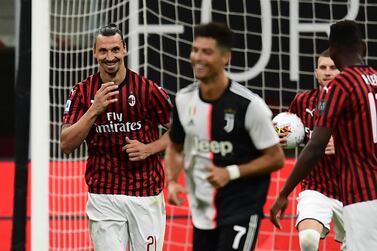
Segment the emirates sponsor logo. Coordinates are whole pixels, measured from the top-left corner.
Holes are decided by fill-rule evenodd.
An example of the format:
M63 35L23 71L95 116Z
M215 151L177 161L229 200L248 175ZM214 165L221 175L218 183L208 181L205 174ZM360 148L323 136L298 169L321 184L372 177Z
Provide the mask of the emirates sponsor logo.
M141 121L128 122L124 122L123 119L123 114L121 113L110 112L106 114L106 117L108 122L105 124L95 124L95 128L97 133L109 133L116 132L114 133L121 132L130 132L139 130L143 127Z

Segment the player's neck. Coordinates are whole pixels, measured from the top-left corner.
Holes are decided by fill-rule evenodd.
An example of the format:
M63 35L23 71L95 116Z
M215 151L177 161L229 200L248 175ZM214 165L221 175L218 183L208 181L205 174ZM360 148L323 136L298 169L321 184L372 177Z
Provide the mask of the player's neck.
M347 54L345 55L340 57L341 59L341 65L339 66L340 70L344 70L346 68L352 66L363 65L365 64L362 57L360 55L356 54Z
M126 74L127 69L124 67L120 67L118 71L113 75L106 72L102 69L99 69L101 78L104 83L109 82L113 82L119 85L120 84L124 81Z
M222 74L220 74L213 78L209 80L206 80L200 81L200 91L201 97L205 100L212 101L217 99L223 94L225 90L228 86L229 79L226 77L225 72Z

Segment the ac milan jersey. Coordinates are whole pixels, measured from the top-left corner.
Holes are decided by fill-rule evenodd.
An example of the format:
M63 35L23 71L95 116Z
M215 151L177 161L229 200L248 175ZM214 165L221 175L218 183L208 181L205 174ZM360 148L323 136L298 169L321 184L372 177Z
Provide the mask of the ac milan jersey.
M311 190L315 190L329 197L340 200L339 175L340 169L335 163L335 155L331 155L325 154L317 163L315 167L305 179L301 181L302 190L310 189ZM314 89L314 90L298 93L292 102L288 111L294 113L300 117L305 127L305 143L310 139L316 117L319 94L319 89Z
M217 166L225 167L229 165L246 163L260 156L260 150L280 143L271 121L272 113L262 99L243 86L235 82L231 82L220 98L212 102L207 102L201 99L199 91L199 85L195 83L178 92L176 98L176 106L173 116L173 124L170 132L170 136L173 142L179 144L184 144L184 160L186 184L189 191L188 196L194 224L198 229L212 229L219 225L227 224L233 221L248 218L254 213L262 214L262 208L265 201L270 178L269 174L256 177L243 177L230 182L225 186L219 189L214 189L206 179L209 174L207 168L212 162Z
M319 113L319 117L316 125L320 127L332 128L336 138L335 145L337 153L336 157L341 169L340 179L343 201L345 205L371 200L377 199L377 116L376 108L377 90L377 71L370 67L366 66L353 66L347 68L340 73L327 87L322 90L318 107Z
M109 194L121 194L135 196L152 196L160 193L164 186L165 173L158 154L152 155L141 161L130 161L126 152L121 150L126 143L125 138L136 139L145 144L155 141L159 138L158 124L168 124L170 120L171 103L165 91L155 83L127 69L126 79L119 85L119 92L118 101L109 105L105 111L97 117L95 122L86 138L88 149L88 156L85 177L90 193ZM75 85L66 104L63 120L63 124L75 124L89 108L97 91L101 87L102 81L99 73L89 77L85 80Z

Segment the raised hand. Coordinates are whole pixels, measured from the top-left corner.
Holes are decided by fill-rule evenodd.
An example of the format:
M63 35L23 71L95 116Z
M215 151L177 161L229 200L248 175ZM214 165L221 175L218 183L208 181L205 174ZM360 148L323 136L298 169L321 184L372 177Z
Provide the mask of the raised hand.
M110 103L113 103L118 101L117 95L119 94L118 87L118 85L113 82L106 82L108 83L103 83L101 87L96 93L90 109L94 109L97 115L98 115L104 112L107 107Z

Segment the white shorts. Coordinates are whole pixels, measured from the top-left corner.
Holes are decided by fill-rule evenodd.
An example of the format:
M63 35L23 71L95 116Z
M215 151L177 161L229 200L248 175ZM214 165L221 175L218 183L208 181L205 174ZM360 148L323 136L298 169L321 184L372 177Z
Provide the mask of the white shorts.
M88 193L87 214L90 220L90 232L95 251L125 251L128 245L129 251L150 250L162 251L166 220L166 213L163 192L156 196L145 197L141 197L121 195L113 195Z
M296 223L296 229L300 222L306 219L313 219L319 221L323 226L323 230L321 234L321 238L325 238L330 230L330 223L333 218L335 237L335 239L340 242L343 242L345 237L345 233L342 214L343 204L338 200L328 197L317 191L311 190L305 190L300 192L298 197L297 212L298 215Z
M361 202L345 206L343 210L344 221L346 232L346 242L347 250L354 251L368 251L377 250L377 200L373 200L371 201Z

